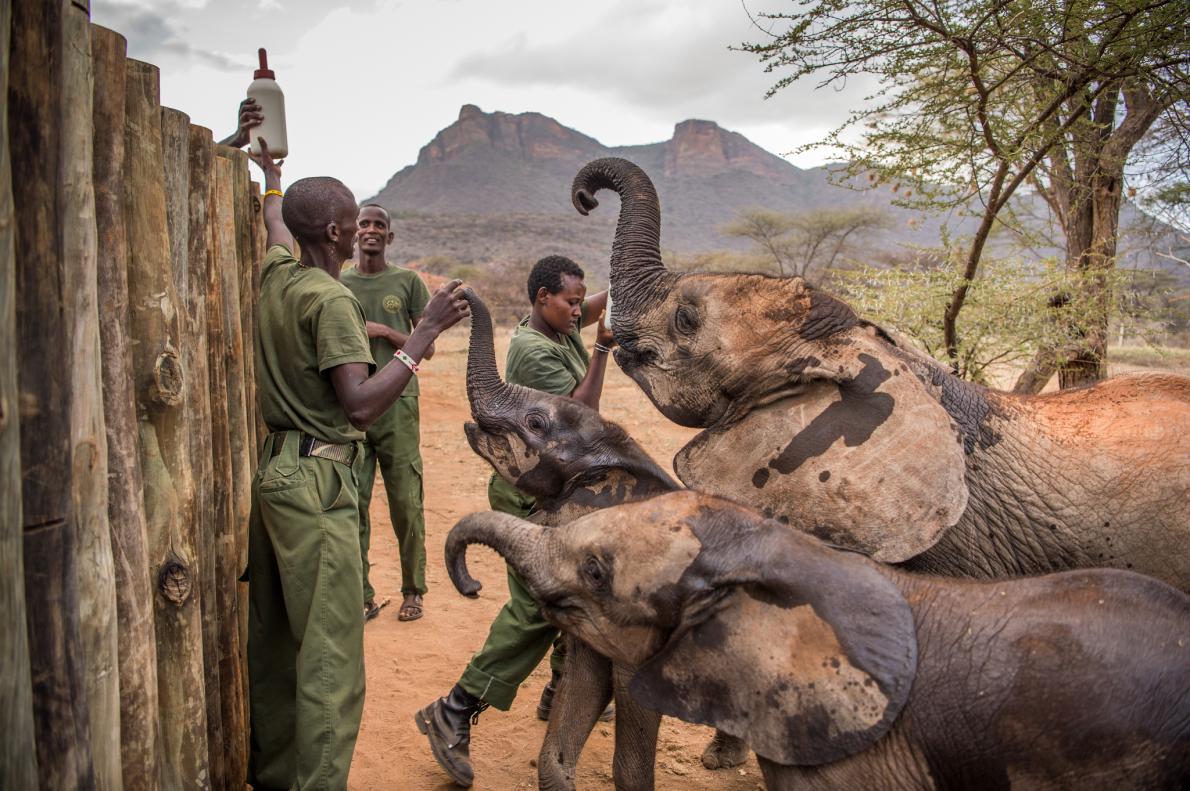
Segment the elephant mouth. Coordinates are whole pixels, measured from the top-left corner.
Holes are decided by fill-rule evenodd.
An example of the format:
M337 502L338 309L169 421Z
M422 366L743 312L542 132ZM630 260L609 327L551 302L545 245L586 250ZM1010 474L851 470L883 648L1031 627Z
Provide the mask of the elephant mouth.
M477 423L468 421L464 423L464 432L470 446L474 452L486 459L486 457L481 446L481 438L485 437Z

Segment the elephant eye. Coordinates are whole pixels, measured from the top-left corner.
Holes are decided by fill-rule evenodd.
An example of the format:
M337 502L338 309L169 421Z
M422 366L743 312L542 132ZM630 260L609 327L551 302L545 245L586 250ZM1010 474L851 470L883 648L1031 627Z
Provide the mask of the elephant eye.
M608 576L600 560L594 556L588 556L583 562L581 568L582 574L590 586L594 589L601 589L606 588L608 580Z
M545 416L537 412L530 412L525 419L526 425L530 430L538 434L545 434L549 428L549 421Z
M693 308L685 305L680 305L677 310L674 317L674 324L678 332L688 335L694 333L699 328L699 321L697 313Z

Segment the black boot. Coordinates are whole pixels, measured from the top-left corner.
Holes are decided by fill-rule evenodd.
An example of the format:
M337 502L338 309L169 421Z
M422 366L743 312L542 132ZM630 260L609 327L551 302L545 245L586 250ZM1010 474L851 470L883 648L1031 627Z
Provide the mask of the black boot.
M551 679L543 689L536 711L538 720L548 721L557 687L561 679L561 674L552 670ZM610 702L597 719L602 722L610 722L614 717L614 707Z
M469 755L470 731L471 725L477 722L479 714L489 706L456 684L448 695L435 701L415 714L415 722L420 732L428 736L432 752L436 760L456 784L469 788L475 778Z

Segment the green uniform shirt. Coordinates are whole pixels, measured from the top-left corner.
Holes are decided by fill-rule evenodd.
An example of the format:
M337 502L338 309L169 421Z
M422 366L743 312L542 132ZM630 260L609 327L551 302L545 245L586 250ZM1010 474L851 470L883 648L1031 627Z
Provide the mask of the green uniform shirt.
M364 439L364 433L352 427L338 400L327 372L332 368L347 363L374 364L365 329L363 312L353 293L321 269L301 266L285 245L274 245L268 250L262 266L257 318L256 375L262 418L271 431L300 430L324 441L339 443Z
M521 385L556 395L569 396L586 375L590 360L577 327L558 343L528 326L529 318L525 317L513 331L506 363L506 378L509 383ZM586 307L584 302L583 313L585 317Z
M358 298L366 320L383 324L405 335L411 334L413 330L413 321L420 317L430 298L429 291L417 272L387 263L385 270L375 275L362 274L356 267L347 268L341 275L341 282ZM394 357L394 348L386 339L372 338L370 342L371 352L379 370L388 364ZM419 392L417 377L411 377L401 396L417 396Z
M589 366L589 354L584 347L578 326L558 342L529 327L527 316L514 328L507 357L505 377L510 384L520 385L556 395L569 396L585 377ZM529 497L493 473L489 486L489 500L493 505L502 504L500 509L523 516L533 500ZM584 302L582 313L585 320L586 306Z

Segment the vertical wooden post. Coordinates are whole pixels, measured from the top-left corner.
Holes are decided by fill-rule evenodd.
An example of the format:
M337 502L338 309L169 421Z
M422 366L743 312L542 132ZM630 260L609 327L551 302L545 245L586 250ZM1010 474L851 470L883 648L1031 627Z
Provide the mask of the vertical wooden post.
M242 347L238 332L240 325L235 282L238 276L234 229L233 160L220 156L215 158L211 216L213 257L208 279L207 301L212 427L212 446L215 477L217 571L216 587L220 614L219 633L221 683L224 693L222 704L227 737L228 772L230 777L244 777L247 765L246 714L243 665L245 646L240 628L247 608L236 581L246 564L246 557L241 558L238 534L246 531L250 492L238 478L242 474L244 434L246 430L243 408L242 395L242 369L235 365L241 355L236 350ZM239 457L233 449L237 433L241 449ZM229 362L235 370L229 374Z
M218 254L227 264L219 266L222 286L225 329L224 362L228 393L228 419L232 456L233 509L236 564L242 569L247 565L247 529L251 500L251 479L256 465L255 440L248 430L248 397L252 392L252 383L246 366L255 351L245 345L240 298L240 250L243 242L236 216L243 217L243 206L236 212L237 192L247 179L248 157L242 150L221 146L216 149L219 157L230 164L230 168L220 167L218 172L220 179L226 178L231 202L219 224L220 235L216 239ZM246 650L247 586L237 588L240 617L240 650ZM246 654L240 657L246 678Z
M0 788L36 788L38 780L34 739L33 706L26 618L22 541L20 440L18 416L18 351L15 290L16 276L14 212L9 153L9 138L6 107L0 105L0 730L4 735L0 740ZM8 97L9 36L12 13L12 0L0 0L0 97Z
M133 348L133 377L136 390L147 524L150 577L154 584L154 605L158 660L159 709L164 753L163 782L166 787L209 788L210 780L206 739L206 714L197 567L192 526L193 486L182 409L185 376L178 344L182 343L180 318L181 304L171 278L171 255L164 181L158 70L148 63L126 61L125 154L125 202L129 256L130 329L137 342Z
M161 773L158 713L157 657L146 544L146 523L143 506L143 479L138 447L135 399L131 377L131 343L128 326L128 248L124 210L125 38L110 30L91 25L92 58L94 66L94 176L98 238L99 313L108 471L108 517L111 531L116 581L121 729L120 753L125 791L156 791L160 786Z
M252 205L253 199L247 154L241 154L235 157L236 164L233 188L237 255L239 268L238 279L241 331L244 350L245 413L250 440L251 457L255 460L257 456L256 430L258 406L255 394L255 311L257 286L254 279L253 264L254 259L253 228L255 224L256 214Z
M189 458L194 485L193 516L187 528L192 531L196 565L195 586L200 603L207 728L207 749L212 788L227 789L226 764L224 756L219 675L217 657L217 609L213 589L213 559L211 505L211 463L208 442L210 422L205 303L209 245L206 196L209 190L211 135L202 140L201 129L191 126L183 113L167 108L162 108L162 130L165 159L166 194L170 228L173 279L182 309L182 361L186 376L182 417L189 442ZM192 150L198 130L197 151Z
M18 378L22 477L23 560L39 786L44 790L94 787L88 711L81 644L71 496L70 410L64 408L72 396L70 297L64 290L66 262L61 255L57 201L62 5L58 0L13 3L7 100L15 227L18 368L36 374Z
M93 78L88 10L77 3L65 0L62 24L59 117L58 203L60 244L72 329L72 345L68 364L73 368L73 395L71 402L72 506L76 533L80 624L90 719L90 731L96 787L102 791L122 791L118 653L115 581L108 514L108 474L106 437L104 423L97 285L96 207L93 180Z

